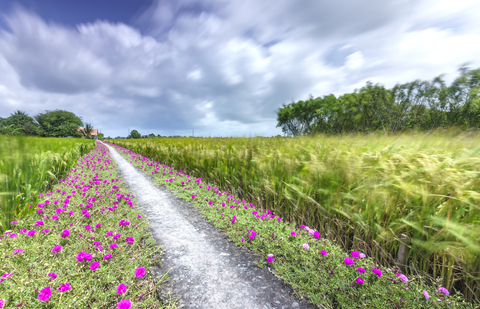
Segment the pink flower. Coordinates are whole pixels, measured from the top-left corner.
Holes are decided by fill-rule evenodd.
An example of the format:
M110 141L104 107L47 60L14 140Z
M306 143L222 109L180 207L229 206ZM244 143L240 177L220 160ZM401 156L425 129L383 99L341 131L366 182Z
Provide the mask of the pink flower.
M444 295L449 295L449 291L445 288L443 287L439 287L438 292L441 293L446 294Z
M309 250L309 246L306 242L305 244L304 242L303 247L305 250Z
M24 252L24 250L22 249L16 249L13 251L13 255L15 255L19 253Z
M67 291L71 289L71 285L68 283L64 283L60 285L57 289L57 291L61 293L62 292L63 292Z
M268 254L267 257L267 261L270 263L274 262L273 261L273 256L275 255L272 254Z
M18 221L12 221L11 224L16 225L14 224L18 224Z
M104 256L105 261L106 260L111 258L113 256L110 254L108 254Z
M96 261L94 262L90 265L90 269L93 271L99 268L100 263Z
M407 277L403 274L396 274L397 277L401 277L399 279L403 282L405 283L408 282L408 277Z
M6 303L6 300L4 299L0 299L0 308L3 308Z
M208 204L211 205L213 204L213 201L209 201Z
M106 234L106 236L110 236L114 234L113 233L112 231L107 231Z
M193 196L190 198L195 199L195 195L191 195Z
M241 241L242 242L246 241L242 238Z
M134 242L134 237L126 237L125 241L130 243L131 244L135 243Z
M117 238L121 237L121 234L117 234L113 236L113 239L117 239Z
M326 251L325 250L321 250L320 252L323 256L327 256L328 255Z
M53 273L50 273L46 276L53 277L51 278L56 279L58 277L57 274L52 272Z
M117 248L118 246L116 243L112 243L110 246L111 249Z
M236 216L234 215L231 222L234 223L235 223L236 219Z
M78 261L82 261L86 260L90 261L93 258L92 255L86 252L82 251L83 252L78 253L76 258Z
M376 274L379 278L383 275L381 271L378 269L374 268L373 270L372 268L372 272Z
M35 230L32 230L28 232L27 235L27 236L31 236L30 237L34 235L36 232Z
M97 228L101 226L103 224L99 223L94 226Z
M352 251L351 255L353 255L351 256L357 259L361 256L360 255L358 251Z
M89 225L85 225L85 229L88 230L92 229L91 228L91 226Z
M346 264L344 265L348 265L352 266L350 265L355 265L355 262L350 258L345 258L344 263Z
M429 295L427 291L425 290L424 289L423 293L426 300L430 299L429 298Z
M295 236L297 234L293 231L292 230L290 234L293 236Z
M138 278L140 278L144 276L145 274L145 269L142 267L140 267L136 269L135 272L135 276Z
M37 220L35 226L45 225L43 224L45 223L41 220L38 221Z
M127 289L126 285L122 283L123 284L120 284L117 288L117 294L121 295L125 293Z
M363 284L364 282L364 280L363 279L358 277L358 279L357 277L355 281L359 284Z
M320 236L320 235L318 231L316 231L314 232L314 236L317 240Z
M120 301L117 305L117 309L129 309L131 308L131 304L130 300L126 299L124 299Z
M52 294L51 289L51 287L44 287L40 292L38 296L38 299L42 301L48 302L48 301Z
M52 249L52 253L55 253L61 250L62 249L64 248L61 246L56 246Z
M56 211L56 213L62 213L63 211L63 209L61 208L57 208Z
M361 258L366 258L366 255L364 253L360 253L359 256Z
M70 231L68 230L63 230L61 234L61 238L62 237L64 238L69 237L70 233Z

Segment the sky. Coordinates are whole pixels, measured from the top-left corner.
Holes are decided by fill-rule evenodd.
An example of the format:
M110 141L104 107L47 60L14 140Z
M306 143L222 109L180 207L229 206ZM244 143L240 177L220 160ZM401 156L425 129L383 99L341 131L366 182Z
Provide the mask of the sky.
M432 79L442 74L448 85L458 76L458 68L467 61L472 69L480 68L480 1L451 0L303 0L299 1L271 0L80 0L0 0L0 117L7 117L16 110L26 111L31 117L47 110L63 109L73 112L108 136L125 136L134 128L142 134L179 135L212 136L271 136L283 133L276 126L277 110L285 103L333 94L337 96L359 89L369 81L391 88L398 83Z

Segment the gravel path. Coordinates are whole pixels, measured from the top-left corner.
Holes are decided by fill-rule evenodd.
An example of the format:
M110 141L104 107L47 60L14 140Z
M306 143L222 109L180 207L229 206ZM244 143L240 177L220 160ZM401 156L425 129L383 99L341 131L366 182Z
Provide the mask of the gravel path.
M171 269L169 273L170 279L162 287L162 293L171 292L184 308L319 308L292 296L292 290L266 268L260 269L253 262L260 260L259 256L244 248L237 247L225 234L208 222L206 218L188 202L176 197L163 186L157 187L152 185L153 178L136 169L113 148L107 145L112 157L116 162L121 176L136 198L139 205L151 224L150 228L154 238L165 251L162 256L161 273Z

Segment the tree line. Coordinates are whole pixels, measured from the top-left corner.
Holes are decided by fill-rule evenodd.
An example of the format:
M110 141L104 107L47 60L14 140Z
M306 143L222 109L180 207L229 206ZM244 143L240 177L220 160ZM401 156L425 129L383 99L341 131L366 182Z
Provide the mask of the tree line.
M459 69L460 75L448 87L442 78L443 74L435 78L431 82L418 80L403 84L397 84L391 89L387 89L382 85L369 82L359 90L336 97L332 94L315 98L311 96L308 100L284 104L277 112L277 127L281 127L284 134L291 136L321 133L328 134L381 132L390 133L411 130L431 130L441 127L456 126L465 129L480 128L480 69L470 70L465 63Z
M26 112L18 110L6 118L0 118L0 134L19 135L51 137L82 137L90 138L93 128L91 124L87 123L83 124L81 117L76 116L74 113L63 110L46 111L45 113L40 113L31 118ZM83 130L79 131L78 127L83 127Z

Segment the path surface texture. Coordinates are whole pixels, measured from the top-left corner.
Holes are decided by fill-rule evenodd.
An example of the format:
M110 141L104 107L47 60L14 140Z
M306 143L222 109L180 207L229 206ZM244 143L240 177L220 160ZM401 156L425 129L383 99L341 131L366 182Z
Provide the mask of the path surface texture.
M291 289L265 267L261 270L253 263L261 258L247 249L238 247L221 231L208 222L204 216L190 203L176 197L163 186L157 187L152 185L153 178L136 169L113 148L108 146L112 158L117 162L118 169L126 184L133 193L141 209L151 223L150 229L156 241L165 251L162 257L161 270L164 274L168 269L170 278L162 287L161 293L169 292L178 299L183 308L302 308L319 308L316 306L294 297Z

